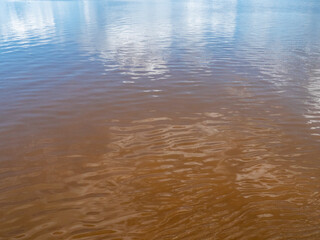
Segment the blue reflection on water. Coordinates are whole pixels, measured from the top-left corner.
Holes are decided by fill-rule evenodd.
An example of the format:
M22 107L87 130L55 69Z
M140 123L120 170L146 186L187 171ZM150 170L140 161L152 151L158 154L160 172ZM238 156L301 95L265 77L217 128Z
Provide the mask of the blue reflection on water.
M252 86L261 82L266 82L265 88L276 88L281 93L298 97L300 103L307 104L313 113L319 111L320 47L320 3L315 0L306 1L292 0L269 1L247 0L200 0L108 1L101 0L85 1L13 1L6 0L0 2L0 79L1 102L7 106L20 99L22 101L32 97L38 100L52 99L56 96L47 93L68 81L73 81L79 90L90 89L95 92L103 82L108 81L109 85L105 91L110 92L122 84L150 84L150 81L163 81L163 84L173 84L180 79L187 79L204 84L229 81L230 74L252 78Z

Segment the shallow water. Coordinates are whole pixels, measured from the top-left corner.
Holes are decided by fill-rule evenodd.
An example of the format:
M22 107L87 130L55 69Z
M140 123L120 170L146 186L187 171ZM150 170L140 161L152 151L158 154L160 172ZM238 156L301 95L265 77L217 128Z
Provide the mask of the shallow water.
M1 0L0 5L0 239L188 239L284 239L320 239L320 2L316 0L185 0L99 0L83 1L79 0L43 1Z

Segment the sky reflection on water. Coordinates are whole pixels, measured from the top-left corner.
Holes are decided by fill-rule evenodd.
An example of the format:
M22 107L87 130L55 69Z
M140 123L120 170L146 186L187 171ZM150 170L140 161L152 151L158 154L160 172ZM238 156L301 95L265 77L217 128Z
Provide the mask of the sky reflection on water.
M98 0L78 1L2 0L0 7L0 238L41 239L241 239L320 239L319 218L320 92L320 5L318 0L278 0Z

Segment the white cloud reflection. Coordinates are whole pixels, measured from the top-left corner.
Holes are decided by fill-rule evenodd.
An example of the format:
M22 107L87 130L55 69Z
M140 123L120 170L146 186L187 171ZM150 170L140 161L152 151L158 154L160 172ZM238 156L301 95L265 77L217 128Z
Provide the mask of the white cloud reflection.
M213 32L218 35L226 37L233 37L236 27L237 5L238 0L217 0L212 2L212 7L213 11L211 21Z
M309 80L309 84L307 85L307 89L311 97L311 99L307 102L308 108L308 112L303 116L305 116L310 127L313 132L312 134L318 136L320 136L320 88L320 68L316 68L312 73L312 75Z
M16 1L1 1L0 4L0 21L0 34L3 38L11 41L14 40L24 40L26 41L35 37L42 39L49 37L51 33L55 30L55 24L52 6L52 2L48 1L41 2L35 1L30 1L26 3L21 4Z
M180 45L183 47L201 43L208 33L213 34L217 37L231 38L234 34L236 26L236 16L237 0L229 0L225 1L219 0L214 1L200 0L197 1L193 0L178 3L170 0L163 1L141 1L137 4L130 5L128 2L120 8L113 6L104 9L106 17L101 20L96 18L94 9L95 2L86 2L83 10L86 16L87 26L81 39L81 44L86 50L92 54L98 54L102 60L106 62L107 70L118 70L122 73L134 79L142 77L149 77L154 78L159 75L165 75L168 71L168 60L173 50ZM203 54L204 48L198 49L189 49L198 53L196 55ZM188 59L188 61L195 61L194 64L197 64L198 59ZM176 39L180 39L177 43Z
M121 8L117 15L118 21L113 20L109 23L107 19L105 25L99 25L101 22L90 28L85 29L86 32L91 34L85 34L82 39L82 44L87 50L93 54L98 53L99 57L105 62L109 70L112 65L111 70L117 69L123 74L130 76L133 80L145 76L153 77L155 75L160 75L167 72L167 65L166 56L171 43L171 39L170 6L170 1L161 1L150 4L145 1L137 6L140 8L129 9L131 8ZM86 13L90 4L96 3L87 2L84 9ZM90 14L86 14L86 20L92 24Z

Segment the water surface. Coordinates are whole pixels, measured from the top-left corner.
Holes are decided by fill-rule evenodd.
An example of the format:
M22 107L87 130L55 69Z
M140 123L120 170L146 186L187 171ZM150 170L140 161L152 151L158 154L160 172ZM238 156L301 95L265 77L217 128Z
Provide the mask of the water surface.
M316 0L114 0L74 0L46 1L1 0L0 5L0 239L149 239L222 239L275 239L320 239L320 2Z

